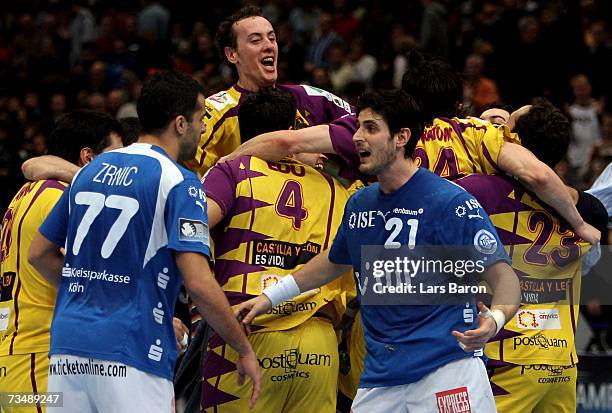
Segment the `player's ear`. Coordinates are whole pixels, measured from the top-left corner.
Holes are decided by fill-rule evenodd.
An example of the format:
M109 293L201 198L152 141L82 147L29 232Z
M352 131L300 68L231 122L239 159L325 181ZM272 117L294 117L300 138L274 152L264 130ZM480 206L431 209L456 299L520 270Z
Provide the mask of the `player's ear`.
M79 166L83 166L88 164L89 163L95 158L95 154L93 150L89 147L85 147L80 150L79 159Z
M236 64L237 60L236 51L234 48L229 47L225 47L224 49L224 53L228 61L233 64Z
M188 124L188 122L184 115L180 115L176 117L175 116L174 124L177 134L182 136L186 132Z
M401 128L399 132L396 135L396 146L398 147L402 147L406 146L411 136L411 132L409 128Z

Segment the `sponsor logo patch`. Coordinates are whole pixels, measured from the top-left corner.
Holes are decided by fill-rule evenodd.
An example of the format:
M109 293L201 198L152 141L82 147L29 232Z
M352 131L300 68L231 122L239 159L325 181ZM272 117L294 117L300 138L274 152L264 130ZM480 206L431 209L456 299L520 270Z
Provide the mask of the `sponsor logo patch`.
M183 218L179 218L179 241L199 242L208 245L209 240L209 236L208 225L201 221L197 220L192 220Z
M517 324L520 328L532 330L561 330L561 324L560 315L558 309L532 309L528 310L519 310L516 315Z
M10 317L10 308L6 307L2 308L0 308L0 331L4 331L8 329L8 325Z
M480 252L484 254L492 254L496 252L497 248L497 241L495 237L492 233L485 229L480 229L476 234L473 242L476 249Z
M458 388L436 393L436 405L438 409L438 413L471 413L471 409L467 387Z

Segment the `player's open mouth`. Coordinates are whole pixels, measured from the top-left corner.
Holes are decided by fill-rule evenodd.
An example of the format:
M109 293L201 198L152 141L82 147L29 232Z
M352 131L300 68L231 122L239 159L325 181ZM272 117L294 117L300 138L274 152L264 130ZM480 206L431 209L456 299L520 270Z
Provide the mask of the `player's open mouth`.
M362 162L368 158L371 154L371 152L366 150L359 150L359 155L360 159Z
M266 57L261 60L262 65L266 66L267 67L274 67L274 58L272 57Z

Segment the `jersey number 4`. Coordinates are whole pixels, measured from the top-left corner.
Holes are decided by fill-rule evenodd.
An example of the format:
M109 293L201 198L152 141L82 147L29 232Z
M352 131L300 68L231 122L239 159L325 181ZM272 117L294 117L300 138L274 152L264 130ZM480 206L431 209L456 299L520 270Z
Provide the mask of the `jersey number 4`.
M86 205L87 207L78 226L72 249L73 255L78 255L83 242L87 235L94 221L105 207L108 208L117 209L121 211L114 223L111 226L101 248L101 254L104 259L109 258L112 254L120 240L126 232L129 222L139 209L139 203L136 199L128 197L116 195L111 195L107 197L101 193L81 191L75 195L75 203L78 205Z

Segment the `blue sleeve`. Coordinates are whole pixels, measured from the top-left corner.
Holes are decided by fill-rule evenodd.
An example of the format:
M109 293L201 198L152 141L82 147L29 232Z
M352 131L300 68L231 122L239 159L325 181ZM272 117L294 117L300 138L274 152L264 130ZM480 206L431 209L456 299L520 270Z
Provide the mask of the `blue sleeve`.
M511 262L489 217L475 198L464 191L451 199L444 210L448 212L445 219L440 227L440 236L444 245L454 245L473 246L469 250L472 259L483 260L486 267L500 261Z
M70 186L64 190L64 191L60 198L40 227L39 232L49 240L61 247L64 248L67 234L69 213L70 191Z
M352 262L347 244L346 231L346 222L348 215L348 207L350 203L350 199L348 204L347 202L342 220L342 222L337 232L331 247L329 251L329 259L332 263L346 265L352 265Z
M206 196L201 184L195 177L187 178L173 188L170 192L166 202L166 226L168 237L168 248L176 251L200 253L210 258L210 242L208 222Z

